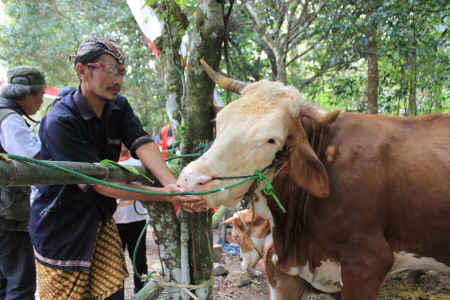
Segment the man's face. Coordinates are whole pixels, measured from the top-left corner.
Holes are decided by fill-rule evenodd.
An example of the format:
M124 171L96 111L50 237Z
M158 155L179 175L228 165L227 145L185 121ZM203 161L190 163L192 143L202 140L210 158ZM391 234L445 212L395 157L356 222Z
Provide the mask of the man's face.
M19 103L22 107L22 108L27 115L32 115L36 113L39 109L43 102L44 90L38 94L34 95L27 95L24 100Z
M87 64L82 66L82 73L78 73L83 83L83 92L87 94L84 96L94 96L103 100L108 100L115 101L123 83L123 78L125 74L125 65L118 63L114 57L104 53L96 63Z

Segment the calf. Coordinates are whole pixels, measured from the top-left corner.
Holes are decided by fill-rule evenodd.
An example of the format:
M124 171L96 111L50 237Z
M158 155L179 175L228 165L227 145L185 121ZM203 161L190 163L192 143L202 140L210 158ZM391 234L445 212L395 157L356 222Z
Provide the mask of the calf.
M296 299L301 300L312 299L329 300L338 299L336 295L330 295L318 292L308 282L297 276L291 276L281 271L277 265L277 259L272 243L272 238L269 220L263 217L258 215L253 218L252 210L243 210L235 213L231 218L224 221L222 225L232 224L232 238L241 247L241 252L242 262L241 267L243 271L247 272L257 264L261 258L264 258L264 267L271 297L274 300L285 300Z
M230 218L224 221L221 225L232 224L232 239L241 247L241 255L242 259L241 268L245 272L249 271L249 268L253 268L263 256L264 252L272 245L272 238L270 226L270 222L266 219L259 215L254 217L251 210L244 210L237 212Z

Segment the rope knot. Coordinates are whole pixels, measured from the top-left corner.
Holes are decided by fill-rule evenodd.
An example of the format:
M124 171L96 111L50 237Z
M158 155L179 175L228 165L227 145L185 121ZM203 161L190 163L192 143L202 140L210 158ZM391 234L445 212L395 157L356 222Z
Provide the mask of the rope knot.
M264 176L261 170L257 169L255 172L256 179L259 181L263 181L263 180L268 177Z
M266 184L263 190L266 195L270 195L273 194L274 190L274 189L273 185L269 182L266 182Z
M274 192L274 188L270 180L267 176L263 175L262 171L257 169L255 172L256 180L258 180L264 182L264 186L263 191L265 195L272 196L275 201L283 213L286 213L286 209L283 206Z

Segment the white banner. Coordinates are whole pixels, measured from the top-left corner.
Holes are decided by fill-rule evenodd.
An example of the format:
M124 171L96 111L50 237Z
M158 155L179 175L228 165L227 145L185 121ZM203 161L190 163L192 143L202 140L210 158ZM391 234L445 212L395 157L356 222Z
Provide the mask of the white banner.
M152 50L158 59L160 55L156 47L153 42L155 39L161 35L162 25L158 17L150 6L145 6L145 0L127 0L127 3L140 29L144 35Z

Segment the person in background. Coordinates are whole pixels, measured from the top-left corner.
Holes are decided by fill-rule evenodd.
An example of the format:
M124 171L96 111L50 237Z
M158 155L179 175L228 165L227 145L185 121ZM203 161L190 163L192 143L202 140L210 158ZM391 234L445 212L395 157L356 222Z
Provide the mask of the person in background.
M144 231L139 245L137 245L140 234L144 230L146 222L149 219L147 213L140 201L136 201L134 208L133 200L117 199L117 207L113 217L117 225L122 244L123 250L127 249L130 257L132 260L136 245L139 248L136 250L135 263L138 274L134 273L134 292L136 293L144 286L139 276L143 274L147 274L146 241L146 232ZM136 166L141 166L141 162L139 160L132 158L130 153L124 144L122 144L119 162L121 164Z
M0 188L0 299L5 300L19 299L23 300L34 299L36 284L36 276L33 250L28 231L30 208L29 196L30 192L30 187ZM3 87L0 94L0 152L29 157L38 159L41 148L41 143L27 123L25 119L33 120L29 117L38 111L43 102L43 97L46 83L44 74L36 68L27 66L10 68L7 72L7 83Z
M98 184L86 185L63 185L39 186L31 207L30 226L30 234L35 253L39 295L41 299L124 299L124 279L128 276L120 237L112 215L116 208L116 198L149 201L163 201L177 204L188 212L203 211L207 209L205 198L195 196L178 196L164 197L148 195L120 190ZM134 158L139 158L144 166L154 175L163 186L162 188L132 184L121 184L124 186L138 188L147 191L169 193L184 191L176 185L176 180L161 157L159 149L144 130L126 98L120 94L126 70L125 57L118 44L112 40L93 38L82 42L72 57L76 73L80 81L77 91L68 94L55 104L41 123L39 134L42 142L41 159L56 161L99 162L104 159L118 161L120 152L121 142L125 144Z
M173 144L174 140L172 129L170 125L166 125L161 128L161 129L160 133L155 137L155 144L157 144L162 152L162 156L166 161L169 157L167 150L171 149Z

